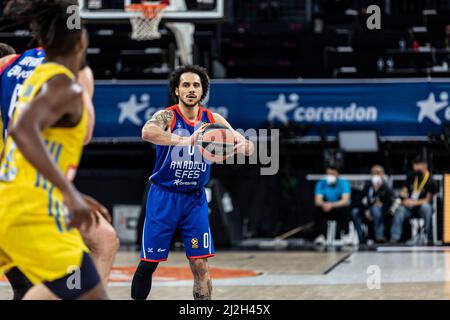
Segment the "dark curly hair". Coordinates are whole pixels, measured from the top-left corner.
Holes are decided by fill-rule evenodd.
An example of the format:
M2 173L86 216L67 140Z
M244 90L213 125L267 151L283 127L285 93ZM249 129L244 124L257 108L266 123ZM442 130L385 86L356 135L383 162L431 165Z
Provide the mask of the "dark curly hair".
M426 156L422 155L423 154L419 154L415 156L412 161L413 164L427 164L428 166L428 162Z
M210 84L210 80L206 69L200 66L196 65L187 65L178 68L170 75L169 82L169 90L170 94L174 101L178 101L178 97L175 93L180 84L180 77L185 73L192 73L196 74L200 77L203 93L200 99L201 103L207 95L209 90Z
M0 43L0 58L6 57L6 56L15 54L16 53L14 49L12 47L5 43Z
M74 46L81 36L84 28L76 29L78 28L70 29L67 26L67 22L73 13L68 13L68 8L72 6L78 6L78 0L9 0L4 10L5 17L21 24L26 23L32 31L33 36L46 51L51 54L60 54L64 55L73 50Z

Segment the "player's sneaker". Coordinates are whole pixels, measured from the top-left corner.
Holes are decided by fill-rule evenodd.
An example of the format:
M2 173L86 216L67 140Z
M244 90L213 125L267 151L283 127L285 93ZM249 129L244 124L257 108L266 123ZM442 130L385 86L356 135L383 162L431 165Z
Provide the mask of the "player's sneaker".
M325 237L323 236L325 235L320 235L314 240L314 244L319 245L324 245L326 241Z

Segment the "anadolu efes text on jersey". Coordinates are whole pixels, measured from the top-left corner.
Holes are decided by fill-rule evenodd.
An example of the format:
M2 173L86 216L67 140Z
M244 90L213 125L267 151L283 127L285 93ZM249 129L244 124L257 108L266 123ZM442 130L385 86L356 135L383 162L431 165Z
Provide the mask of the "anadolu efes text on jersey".
M2 117L2 122L4 130L5 131L12 114L23 84L29 77L36 67L44 61L45 57L45 51L41 48L33 48L19 55L17 55L7 62L0 70L0 102ZM2 135L6 135L4 131Z
M156 150L156 161L153 173L150 179L153 183L170 191L185 193L201 189L206 185L209 179L210 171L210 163L203 158L197 146L163 146L157 145ZM167 109L174 113L174 118L170 128L172 133L182 136L190 136L204 123L214 123L214 119L212 113L208 110L200 106L198 116L195 123L191 122L182 115L182 114L177 104Z

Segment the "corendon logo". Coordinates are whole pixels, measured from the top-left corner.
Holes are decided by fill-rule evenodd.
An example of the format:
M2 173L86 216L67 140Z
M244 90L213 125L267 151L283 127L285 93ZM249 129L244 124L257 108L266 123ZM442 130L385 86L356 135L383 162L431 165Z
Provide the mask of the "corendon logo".
M272 121L276 120L280 121L284 124L287 124L291 118L297 122L375 122L378 118L378 111L376 107L370 106L366 107L360 106L355 102L350 102L348 106L301 106L299 94L293 93L288 96L288 100L285 94L279 94L277 100L268 102L267 106L269 109L268 120Z
M127 120L133 124L137 126L141 126L144 124L144 120L151 118L153 114L162 108L151 107L151 95L147 94L143 94L139 96L139 101L136 94L132 94L127 101L120 102L118 105L120 112L118 120L119 124L123 124Z
M418 121L420 123L424 122L426 118L437 125L441 125L442 121L438 115L441 111L445 109L443 115L445 120L450 121L450 117L449 96L447 92L441 92L439 96L440 101L436 101L436 97L435 97L434 93L429 93L427 99L423 100L417 102L417 107L419 108Z

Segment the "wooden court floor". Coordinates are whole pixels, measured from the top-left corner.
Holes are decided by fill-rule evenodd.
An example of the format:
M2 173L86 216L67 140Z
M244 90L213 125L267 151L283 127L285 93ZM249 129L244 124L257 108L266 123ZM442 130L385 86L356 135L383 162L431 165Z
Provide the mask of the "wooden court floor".
M218 252L216 257L210 259L210 266L213 279L213 298L223 300L305 299L450 299L450 248L432 247L379 251L361 252L352 250L339 252L287 251L282 252L254 251L228 251ZM155 276L150 300L168 300L173 299L192 300L192 279L188 267L188 263L183 252L172 252L167 262L161 264ZM117 256L108 288L108 293L112 299L130 299L130 281L138 261L138 252L120 251ZM8 284L3 277L0 281L0 300L10 299L12 294Z

